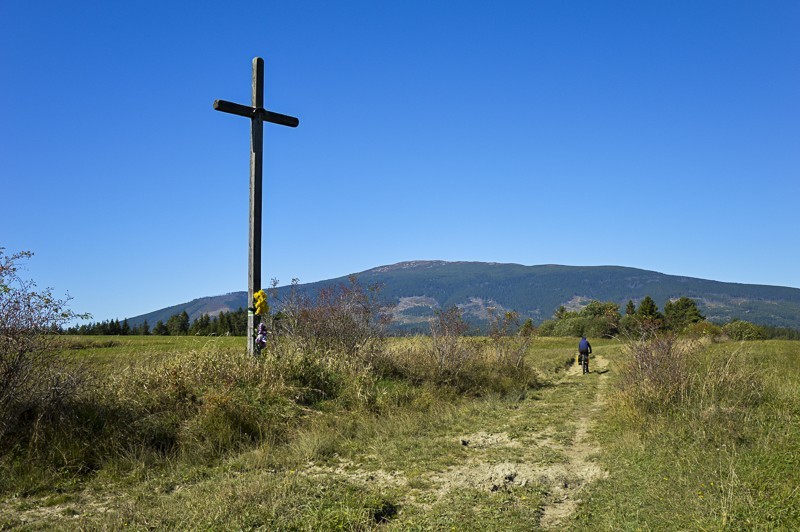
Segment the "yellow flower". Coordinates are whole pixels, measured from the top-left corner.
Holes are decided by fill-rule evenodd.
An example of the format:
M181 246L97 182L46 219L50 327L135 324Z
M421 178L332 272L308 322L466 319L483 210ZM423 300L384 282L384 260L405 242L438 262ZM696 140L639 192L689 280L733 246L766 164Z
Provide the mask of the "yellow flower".
M263 315L269 313L269 307L267 303L267 296L263 289L262 289L257 292L255 292L253 296L255 311L255 315Z

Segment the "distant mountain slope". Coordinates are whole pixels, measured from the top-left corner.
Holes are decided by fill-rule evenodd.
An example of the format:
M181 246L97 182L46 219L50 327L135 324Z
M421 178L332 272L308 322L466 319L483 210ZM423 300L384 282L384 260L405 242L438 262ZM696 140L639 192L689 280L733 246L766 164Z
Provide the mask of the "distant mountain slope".
M796 328L800 330L800 289L776 286L729 283L670 275L627 267L607 266L584 267L551 265L529 266L510 264L472 262L412 261L375 268L356 274L362 285L382 284L382 297L395 305L395 328L410 330L423 328L436 309L458 305L470 321L477 324L485 321L488 307L512 310L540 322L551 317L558 307L578 308L593 299L618 302L622 308L629 299L637 302L649 294L662 309L668 299L686 296L696 300L701 310L712 321L723 321L738 318L761 324ZM219 296L205 297L129 319L131 326L146 320L152 325L159 320L165 321L173 314L186 310L192 321L204 313L213 314L246 306L246 292L237 292ZM313 294L323 287L347 282L347 276L298 286L306 293ZM281 287L278 293L286 294L289 287Z

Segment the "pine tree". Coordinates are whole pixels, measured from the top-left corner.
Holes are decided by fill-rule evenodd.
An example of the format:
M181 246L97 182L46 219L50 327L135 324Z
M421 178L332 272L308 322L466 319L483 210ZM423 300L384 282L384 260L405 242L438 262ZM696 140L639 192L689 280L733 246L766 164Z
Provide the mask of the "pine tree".
M169 331L164 323L160 320L159 320L153 329L153 334L156 335L164 336L169 335Z
M180 334L186 335L188 332L190 324L190 319L188 313L184 310L179 316L179 321L178 325L179 325Z
M664 325L664 317L659 311L654 301L650 296L646 296L640 304L637 310L636 317L638 322L646 328L644 329L653 332L662 329Z
M640 304L638 309L636 313L640 318L648 318L652 319L662 317L654 301L650 296L646 296Z
M664 315L667 326L671 329L679 332L691 324L699 322L705 319L699 311L696 304L692 299L686 297L682 297L673 302L669 301L665 304Z
M232 334L238 336L245 336L247 331L247 311L241 307L233 314L231 322Z
M168 320L166 325L170 335L186 335L189 330L189 317L186 311L184 311L179 314L172 315Z
M207 335L212 332L210 328L211 320L207 314L203 314L193 322L189 330L189 334L194 335Z
M218 335L226 335L230 334L230 321L227 313L223 311L218 315L217 324L217 329L216 331Z
M528 317L521 327L519 331L519 335L524 337L528 337L532 336L535 332L535 330L532 319Z

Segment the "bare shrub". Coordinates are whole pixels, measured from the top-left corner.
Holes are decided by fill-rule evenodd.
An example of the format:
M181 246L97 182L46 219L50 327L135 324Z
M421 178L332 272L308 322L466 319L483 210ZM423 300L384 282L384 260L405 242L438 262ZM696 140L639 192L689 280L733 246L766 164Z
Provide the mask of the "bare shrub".
M314 297L300 290L297 279L293 279L291 289L287 297L280 300L276 289L277 281L273 280L271 294L279 311L272 319L272 340L262 353L266 362L278 370L281 378L295 390L295 401L309 405L322 400L338 399L355 404L370 401L370 382L375 379L374 367L381 360L385 345L385 328L390 318L390 307L380 299L380 286L363 287L355 276L350 276L348 282L320 289Z
M74 364L54 353L54 343L61 326L78 316L67 308L68 299L60 299L52 294L52 289L36 290L36 283L20 277L18 263L31 257L32 253L25 251L6 256L0 247L0 440L8 443L16 439L36 440L38 434L64 419L84 384L87 374ZM13 434L18 438L6 438Z
M709 349L710 342L678 339L673 335L647 337L629 342L626 347L627 360L623 368L619 384L622 403L642 420L654 420L675 414L692 425L700 421L699 431L711 439L726 438L740 433L750 409L761 401L764 393L764 377L749 365L739 349L725 355Z
M493 378L497 390L507 391L513 388L524 388L535 387L541 384L538 374L526 364L525 358L535 337L532 330L525 332L519 329L519 315L515 312L506 312L501 316L490 310L489 319L489 333L490 342L486 347L489 351L489 368L494 374Z
M680 402L685 398L690 380L689 366L687 361L691 351L691 344L678 342L673 335L643 337L629 342L626 346L627 362L623 368L620 383L623 392L627 394L630 401L643 411L657 411Z
M507 311L501 316L496 313L495 309L489 308L489 337L491 338L497 364L511 370L519 370L523 365L525 356L533 338L533 333L518 334L519 324L519 314L513 311Z
M531 340L530 336L516 334L517 324L515 313L507 313L495 321L489 338L469 337L464 336L468 329L457 306L445 311L439 312L431 324L431 336L406 339L386 350L380 359L377 368L382 375L407 379L417 384L428 383L449 387L460 393L471 395L481 395L488 392L506 393L538 385L537 374L525 364L524 358Z
M430 323L430 335L404 340L401 345L396 344L391 348L383 351L382 355L376 359L376 369L381 375L407 379L415 383L454 384L466 366L480 355L477 346L468 342L463 335L469 328L462 318L460 309L454 306L446 311L437 311L436 316Z
M304 350L318 352L336 352L351 357L358 356L369 361L381 347L384 337L385 326L390 318L389 307L379 300L380 286L363 287L354 275L349 277L349 284L342 284L321 289L314 298L300 292L297 286L298 282L294 278L288 299L280 302L281 310L273 326L276 334L299 342Z
M479 354L477 350L466 342L464 336L468 329L468 325L463 319L461 311L458 307L454 306L445 311L437 311L435 319L431 322L430 329L431 345L430 356L433 360L436 383L449 384L455 382L466 365L474 360Z

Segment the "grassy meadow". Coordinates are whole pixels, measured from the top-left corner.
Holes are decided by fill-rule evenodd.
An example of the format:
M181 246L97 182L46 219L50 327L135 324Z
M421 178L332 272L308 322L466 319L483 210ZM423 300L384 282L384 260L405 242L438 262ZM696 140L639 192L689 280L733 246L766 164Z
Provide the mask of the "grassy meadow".
M573 362L577 340L561 338L392 338L351 351L281 339L272 342L257 361L245 355L243 337L65 337L59 354L75 363L82 386L59 406L58 415L18 429L0 448L0 529L134 529L401 530L670 529L800 529L800 398L800 341L623 343L616 340L593 340L592 374L582 376Z
M574 517L574 527L587 529L754 530L795 530L800 528L800 400L800 341L766 341L714 343L691 347L673 345L667 353L673 361L666 365L672 382L658 384L651 379L620 383L631 375L618 375L618 386L610 396L607 410L594 430L602 451L597 457L611 469L609 477L595 484Z

